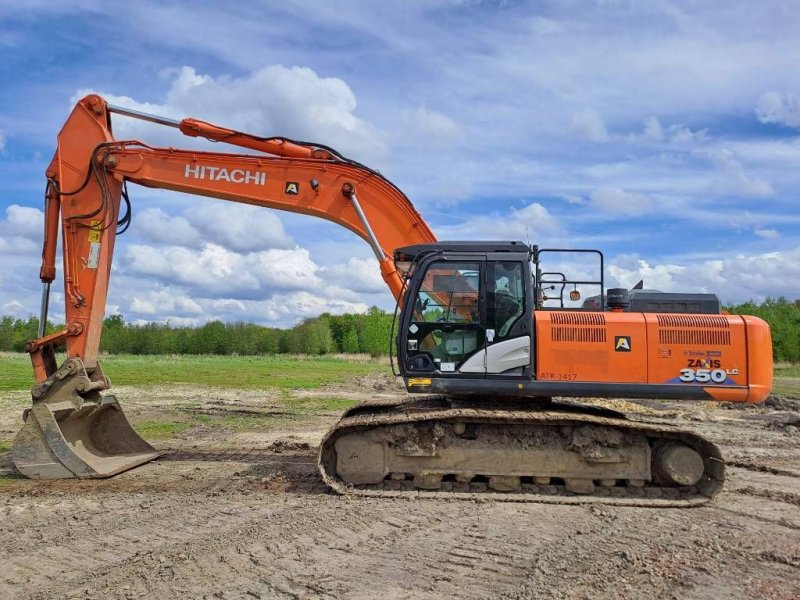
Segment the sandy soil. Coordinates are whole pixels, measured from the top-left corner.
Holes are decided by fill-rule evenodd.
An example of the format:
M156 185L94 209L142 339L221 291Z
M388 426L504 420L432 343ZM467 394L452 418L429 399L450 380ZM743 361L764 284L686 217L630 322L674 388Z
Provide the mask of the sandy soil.
M654 509L441 500L383 500L341 497L328 492L315 469L315 446L336 415L307 416L264 431L232 431L204 425L155 444L167 452L162 459L107 481L38 482L17 479L0 486L0 597L5 598L393 598L799 598L800 586L800 401L782 400L757 408L724 409L707 405L614 402L612 407L637 410L639 418L674 421L719 443L730 466L725 490L707 506L689 509ZM133 419L164 412L189 395L201 409L276 412L280 404L258 392L240 392L173 386L146 390L116 390ZM320 394L392 394L391 386L364 380L358 388L326 390ZM13 395L0 398L0 431L5 435L17 427L8 409L25 400ZM0 473L13 473L5 453Z

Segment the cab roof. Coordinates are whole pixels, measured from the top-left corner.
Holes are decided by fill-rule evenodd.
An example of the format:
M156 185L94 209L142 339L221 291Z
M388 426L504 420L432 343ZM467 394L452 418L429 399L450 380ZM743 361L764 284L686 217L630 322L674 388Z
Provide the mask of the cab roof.
M422 255L435 252L482 253L510 252L517 253L530 251L529 246L521 241L441 241L432 243L412 245L395 249L394 256L395 262L415 261Z

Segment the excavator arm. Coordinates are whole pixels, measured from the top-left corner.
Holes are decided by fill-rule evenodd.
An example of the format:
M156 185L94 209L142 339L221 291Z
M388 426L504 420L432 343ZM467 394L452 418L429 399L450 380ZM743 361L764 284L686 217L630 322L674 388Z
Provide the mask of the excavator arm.
M126 190L126 182L315 216L340 224L368 242L379 264L382 277L399 303L404 285L391 257L397 247L436 241L435 236L404 194L379 173L324 146L278 138L263 138L192 119L177 121L109 105L100 97L92 94L78 102L58 136L58 147L47 172L43 257L40 277L44 285L39 338L28 343L37 383L32 392L34 406L24 414L25 422L12 451L15 462L22 473L36 478L109 476L157 457L157 453L132 430L113 396L101 393L111 386L97 361L116 236L130 223L130 206ZM241 154L158 148L136 141L116 141L112 132L112 112L179 129L185 135L223 142L262 153ZM66 327L55 333L44 336L50 285L55 278L58 229L62 231ZM66 345L66 361L59 367L56 362L56 349ZM120 218L123 199L128 207Z

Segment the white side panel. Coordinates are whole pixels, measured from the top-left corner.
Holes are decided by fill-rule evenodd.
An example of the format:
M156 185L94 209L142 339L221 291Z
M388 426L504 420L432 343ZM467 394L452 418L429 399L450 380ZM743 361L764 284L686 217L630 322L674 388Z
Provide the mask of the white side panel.
M488 345L488 349L477 353L468 359L458 371L462 373L481 373L498 374L513 368L523 367L530 364L531 339L529 335Z
M483 374L485 371L486 350L482 350L469 357L463 364L459 370L460 373L478 373Z

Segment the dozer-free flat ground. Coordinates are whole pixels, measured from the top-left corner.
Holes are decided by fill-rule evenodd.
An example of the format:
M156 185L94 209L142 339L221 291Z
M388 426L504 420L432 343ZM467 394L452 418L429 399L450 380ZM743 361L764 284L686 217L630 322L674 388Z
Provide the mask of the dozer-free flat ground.
M612 408L635 411L635 418L665 420L705 435L720 446L728 465L726 489L706 506L689 509L654 509L477 501L346 498L329 493L316 471L316 444L344 407L366 397L399 397L404 391L393 382L387 365L372 362L338 363L310 361L289 365L299 373L326 372L324 376L289 379L269 368L286 369L279 361L249 364L263 376L238 388L151 380L145 385L114 388L135 427L166 454L159 460L109 480L36 482L15 477L8 450L29 397L24 389L0 392L0 598L168 598L647 598L800 598L800 401L793 398L798 381L784 379L781 396L762 407L725 408L707 403L604 402ZM149 362L173 360L175 373L203 369L202 359L129 359L145 370ZM220 382L235 380L224 367L241 367L232 359L214 363ZM18 357L2 356L0 366L6 374L17 368ZM105 365L115 381L114 361L109 359Z

